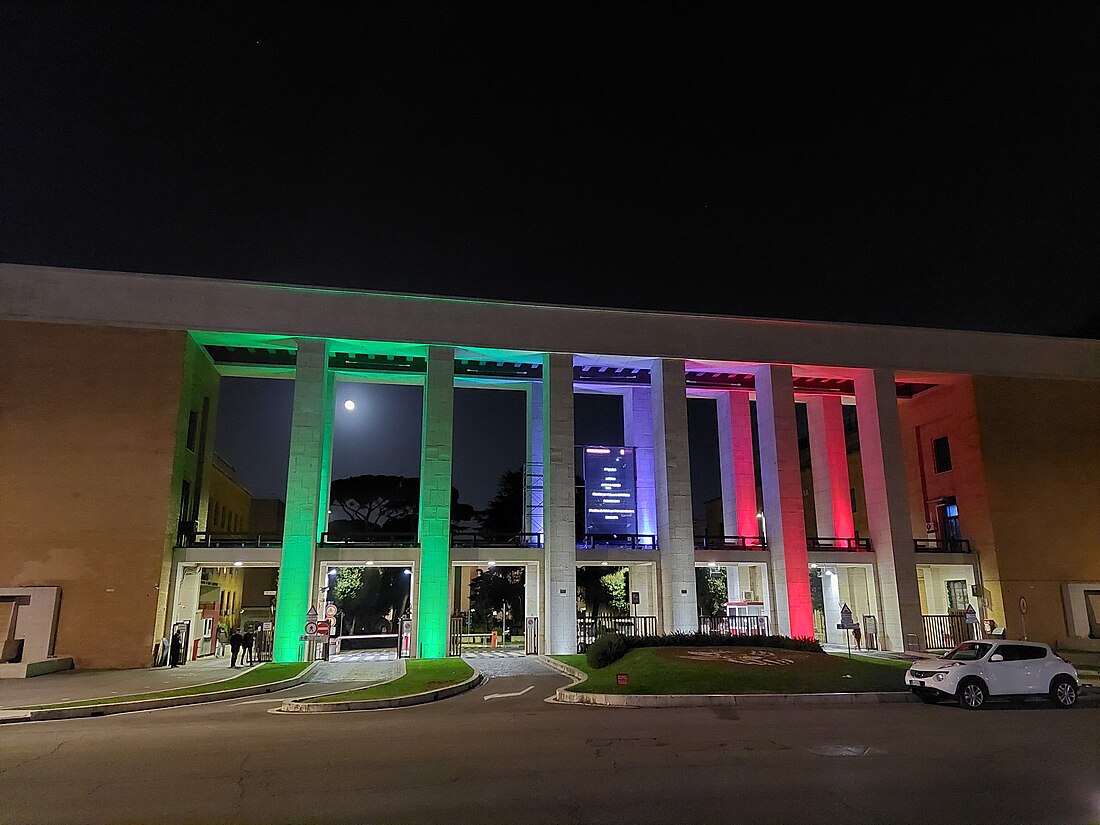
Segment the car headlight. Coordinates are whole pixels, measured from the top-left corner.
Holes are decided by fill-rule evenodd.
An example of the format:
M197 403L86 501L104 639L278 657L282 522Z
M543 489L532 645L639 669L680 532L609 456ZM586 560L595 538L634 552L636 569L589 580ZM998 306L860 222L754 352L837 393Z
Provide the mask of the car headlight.
M937 672L933 678L937 682L943 681L947 673L941 672Z

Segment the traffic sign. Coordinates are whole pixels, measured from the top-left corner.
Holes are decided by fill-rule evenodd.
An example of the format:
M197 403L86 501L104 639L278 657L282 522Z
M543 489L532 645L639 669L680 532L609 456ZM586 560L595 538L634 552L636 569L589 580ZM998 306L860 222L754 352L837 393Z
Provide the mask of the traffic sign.
M841 607L840 616L840 622L837 626L838 629L853 629L855 626L851 610L845 602Z
M1025 597L1021 596L1019 600L1019 611L1021 615L1026 615L1028 607Z
M967 608L965 614L965 621L969 624L977 624L979 620L974 607L971 603Z
M315 606L311 605L307 612L306 617L307 621L315 621L318 617L318 613Z
M330 618L334 618L338 612L338 607L333 603L331 603L326 606L326 616Z
M317 635L318 631L318 623L315 619L306 622L305 627L305 633L308 635Z
M320 635L325 635L329 634L331 625L329 621L323 620L316 622L316 633Z

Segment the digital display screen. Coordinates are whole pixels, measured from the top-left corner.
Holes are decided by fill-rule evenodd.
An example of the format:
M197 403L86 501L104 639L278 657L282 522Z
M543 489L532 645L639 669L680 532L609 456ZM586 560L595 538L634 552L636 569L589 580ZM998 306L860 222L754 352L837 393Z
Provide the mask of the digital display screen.
M585 486L585 532L589 534L635 534L637 530L635 456L633 447L585 446L583 450L583 466Z

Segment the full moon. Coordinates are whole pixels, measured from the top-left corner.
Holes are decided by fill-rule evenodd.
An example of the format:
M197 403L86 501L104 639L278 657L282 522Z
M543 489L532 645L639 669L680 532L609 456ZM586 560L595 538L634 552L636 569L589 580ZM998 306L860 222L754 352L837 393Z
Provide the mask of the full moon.
M344 407L346 410L351 411L355 409L355 402L351 400L344 401Z

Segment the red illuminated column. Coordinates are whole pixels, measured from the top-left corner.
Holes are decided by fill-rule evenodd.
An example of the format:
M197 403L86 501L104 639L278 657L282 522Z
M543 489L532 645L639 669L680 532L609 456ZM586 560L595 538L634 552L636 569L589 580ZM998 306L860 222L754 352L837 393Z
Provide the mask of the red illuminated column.
M814 632L805 526L801 490L801 478L796 425L792 373L790 367L765 365L755 368L757 415L765 529L771 560L777 622L780 633L794 637L814 637Z
M718 396L719 455L720 461L723 518L726 535L755 536L760 535L760 522L758 516L749 394L744 392L730 392Z
M854 538L854 528L841 398L816 395L807 401L807 411L817 533L821 537Z
M870 537L875 556L882 609L882 632L885 649L898 650L924 647L923 628L918 591L912 528L907 501L906 479L894 376L890 370L862 370L854 377L860 446Z

